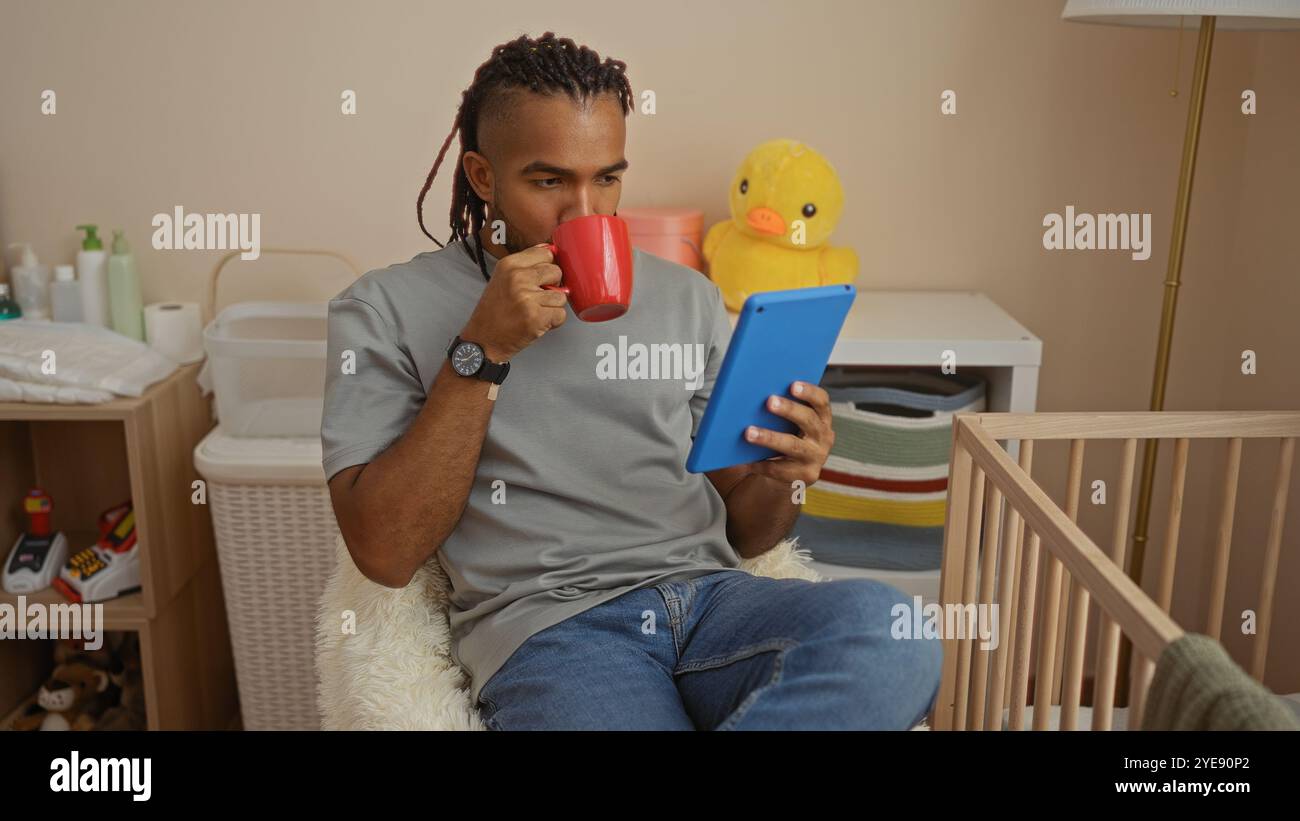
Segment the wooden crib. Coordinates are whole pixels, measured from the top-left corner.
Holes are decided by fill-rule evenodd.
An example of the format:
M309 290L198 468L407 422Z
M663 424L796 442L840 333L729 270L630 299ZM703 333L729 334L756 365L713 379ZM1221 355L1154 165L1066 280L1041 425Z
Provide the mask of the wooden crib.
M967 629L953 636L945 631L942 682L930 725L936 730L1025 728L1032 662L1035 695L1050 681L1050 698L1033 697L1032 729L1079 729L1089 607L1094 600L1101 610L1093 637L1096 650L1091 703L1091 729L1113 729L1122 633L1132 644L1131 685L1127 693L1127 728L1138 728L1156 660L1166 646L1185 632L1169 615L1190 439L1227 439L1227 467L1221 479L1221 509L1208 594L1208 625L1187 628L1220 639L1243 438L1280 438L1258 601L1257 633L1247 670L1259 681L1263 680L1296 439L1300 434L1300 412L1159 412L1087 413L963 413L955 416L940 596L944 611L998 603L999 641L990 649ZM1175 440L1166 533L1159 550L1149 550L1145 564L1157 586L1153 599L1124 573L1138 439ZM1085 441L1123 439L1120 485L1111 502L1113 518L1109 552L1096 545L1077 525ZM1064 511L1030 478L1035 440L1070 440ZM997 440L1019 441L1018 464Z

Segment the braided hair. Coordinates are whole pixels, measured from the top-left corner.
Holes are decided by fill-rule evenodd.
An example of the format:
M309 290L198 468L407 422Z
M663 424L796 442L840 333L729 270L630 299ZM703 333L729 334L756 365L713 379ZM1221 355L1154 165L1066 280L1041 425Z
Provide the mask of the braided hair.
M457 163L450 214L451 236L448 241L464 241L470 232L477 238L487 218L487 203L480 198L469 183L463 164L464 152L479 150L479 126L485 115L498 122L506 121L510 99L520 89L547 96L562 91L579 104L602 92L616 93L625 117L632 110L632 89L625 74L626 64L611 58L601 59L595 51L548 31L536 40L525 35L494 48L492 56L476 70L472 83L463 93L455 121L420 192L417 202L417 217L422 231L440 247L445 247L424 227L423 202L454 135L460 130L461 154ZM488 279L482 244L479 240L470 256L475 258L484 277Z

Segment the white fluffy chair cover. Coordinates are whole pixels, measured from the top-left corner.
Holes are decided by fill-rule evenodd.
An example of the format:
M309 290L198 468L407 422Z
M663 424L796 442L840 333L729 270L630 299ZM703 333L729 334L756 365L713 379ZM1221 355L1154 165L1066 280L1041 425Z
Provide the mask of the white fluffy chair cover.
M437 558L431 558L404 589L391 589L373 582L359 573L341 536L336 541L336 567L322 594L316 622L316 663L318 679L318 702L323 729L468 730L485 729L469 697L470 676L450 657L448 610L449 582ZM756 575L823 581L822 577L807 566L811 554L796 547L797 538L785 540L756 559L742 561L741 568Z

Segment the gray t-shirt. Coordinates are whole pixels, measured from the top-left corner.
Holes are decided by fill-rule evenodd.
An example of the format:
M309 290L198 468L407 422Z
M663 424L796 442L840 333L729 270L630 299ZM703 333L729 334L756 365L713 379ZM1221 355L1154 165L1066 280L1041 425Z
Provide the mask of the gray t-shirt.
M685 462L732 332L717 285L693 269L636 249L630 311L615 320L588 324L567 308L568 318L515 356L495 403L466 509L453 532L436 553L452 584L450 618L452 656L472 674L472 699L526 638L543 629L633 589L737 567L741 559L727 541L724 501L704 474L687 473ZM406 431L422 406L451 341L467 321L487 284L467 252L478 240L470 238L366 274L330 301L322 439L325 476L373 459ZM410 493L440 478L411 476ZM343 373L344 352L355 354L355 373ZM488 253L484 259L491 275L497 260ZM629 640L641 628L629 624Z

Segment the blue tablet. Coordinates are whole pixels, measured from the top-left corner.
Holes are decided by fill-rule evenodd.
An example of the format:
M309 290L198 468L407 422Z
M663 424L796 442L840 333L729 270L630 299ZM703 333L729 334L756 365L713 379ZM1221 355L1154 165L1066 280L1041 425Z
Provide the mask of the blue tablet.
M746 298L686 463L687 471L697 473L758 461L783 454L746 440L743 435L750 424L775 431L798 434L798 425L768 410L766 403L771 394L790 399L789 386L796 380L819 384L857 291L852 285L835 285L756 293Z

